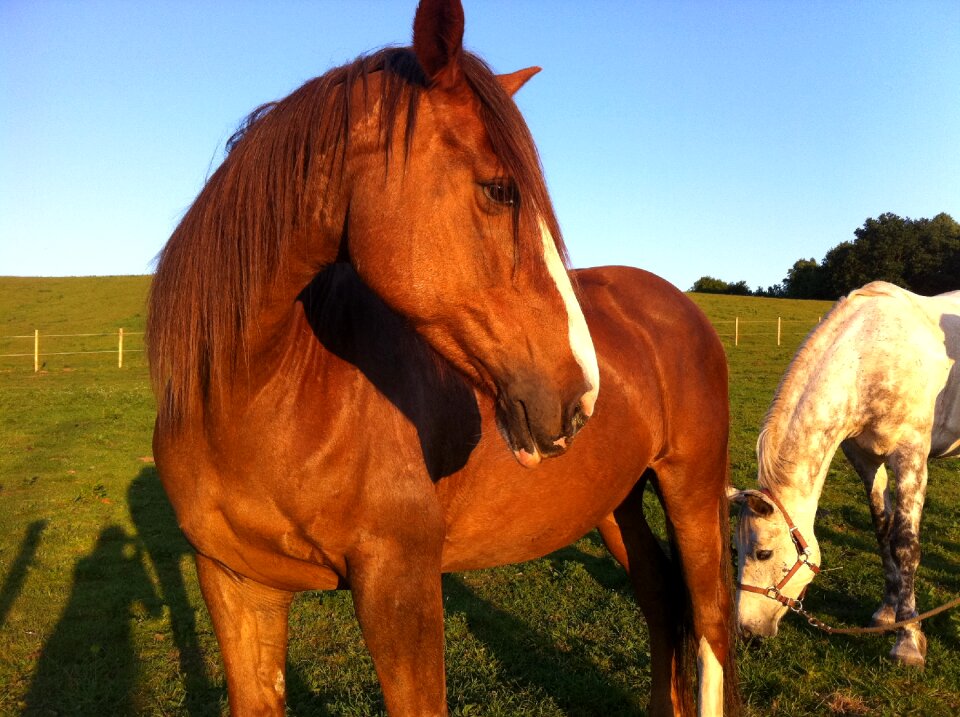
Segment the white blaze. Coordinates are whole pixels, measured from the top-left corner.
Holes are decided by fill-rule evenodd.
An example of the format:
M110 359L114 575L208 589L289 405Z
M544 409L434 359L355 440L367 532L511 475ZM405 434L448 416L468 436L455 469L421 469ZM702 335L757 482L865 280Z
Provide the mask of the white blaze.
M582 400L582 405L585 415L590 416L593 412L599 388L599 370L595 351L583 313L574 293L572 285L551 233L542 218L539 223L541 232L545 260L548 270L556 285L566 307L570 345L575 358L583 370L589 388Z

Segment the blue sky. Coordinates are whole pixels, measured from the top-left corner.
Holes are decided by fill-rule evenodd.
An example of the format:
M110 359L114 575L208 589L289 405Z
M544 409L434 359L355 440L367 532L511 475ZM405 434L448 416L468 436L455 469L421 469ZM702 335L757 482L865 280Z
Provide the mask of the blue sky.
M692 2L465 0L466 44L503 73L537 63L545 69L516 96L538 144L559 218L575 265L624 264L646 267L685 289L704 274L766 286L779 281L798 257L821 259L826 250L852 236L865 219L888 211L918 219L945 211L960 221L960 4L957 0L886 2ZM388 44L409 44L414 0L275 1L0 0L0 275L143 274L222 155L223 143L247 111L364 52Z

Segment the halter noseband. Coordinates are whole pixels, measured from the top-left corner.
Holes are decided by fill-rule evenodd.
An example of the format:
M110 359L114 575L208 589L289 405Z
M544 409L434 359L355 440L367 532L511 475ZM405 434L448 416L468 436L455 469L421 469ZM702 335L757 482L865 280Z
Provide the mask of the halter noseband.
M768 489L764 488L759 491L767 496L781 512L789 529L790 534L798 553L798 558L793 566L776 585L765 588L740 583L736 584L739 589L766 596L779 602L790 609L797 610L802 610L802 601L806 591L806 586L796 600L781 593L783 589L789 581L799 570L804 565L811 569L816 576L821 570L820 566L810 561L810 548L800 532L782 505Z

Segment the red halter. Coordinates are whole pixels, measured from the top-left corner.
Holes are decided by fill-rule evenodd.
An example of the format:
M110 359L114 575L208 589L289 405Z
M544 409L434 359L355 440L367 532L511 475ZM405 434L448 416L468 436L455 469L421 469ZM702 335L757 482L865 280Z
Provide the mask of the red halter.
M737 587L743 590L763 595L779 602L786 607L796 610L802 609L802 600L806 591L806 586L797 599L790 598L781 592L791 578L797 573L801 566L805 565L813 571L814 575L819 574L821 567L810 561L810 550L807 543L782 505L770 491L764 488L759 491L767 496L781 512L785 520L798 553L798 558L793 566L776 585L764 588L738 583Z

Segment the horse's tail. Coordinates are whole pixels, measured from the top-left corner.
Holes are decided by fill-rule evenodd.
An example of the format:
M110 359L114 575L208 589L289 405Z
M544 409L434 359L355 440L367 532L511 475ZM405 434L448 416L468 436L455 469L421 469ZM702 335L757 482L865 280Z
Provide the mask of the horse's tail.
M742 703L739 685L739 678L736 660L736 634L735 593L734 569L730 533L730 504L725 487L732 485L730 464L727 460L725 470L724 492L720 497L720 503L718 520L721 537L721 575L723 576L722 595L728 598L728 608L726 616L728 641L726 658L723 663L725 715L740 715L742 708Z

